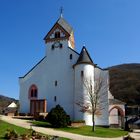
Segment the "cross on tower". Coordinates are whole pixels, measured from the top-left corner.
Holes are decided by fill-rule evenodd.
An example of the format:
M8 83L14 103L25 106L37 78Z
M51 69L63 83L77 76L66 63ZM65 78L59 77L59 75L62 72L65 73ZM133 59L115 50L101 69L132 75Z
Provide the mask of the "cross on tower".
M64 10L62 6L60 8L60 17L63 17L63 12Z

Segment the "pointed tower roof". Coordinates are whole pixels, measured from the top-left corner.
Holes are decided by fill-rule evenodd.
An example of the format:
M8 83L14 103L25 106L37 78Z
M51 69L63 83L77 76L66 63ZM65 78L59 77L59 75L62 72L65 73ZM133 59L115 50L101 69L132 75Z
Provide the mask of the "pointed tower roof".
M57 20L56 24L57 23L66 31L67 31L70 35L73 30L72 28L62 16Z
M86 63L87 64L95 65L92 60L86 48L84 46L81 51L80 55L75 65L80 64Z

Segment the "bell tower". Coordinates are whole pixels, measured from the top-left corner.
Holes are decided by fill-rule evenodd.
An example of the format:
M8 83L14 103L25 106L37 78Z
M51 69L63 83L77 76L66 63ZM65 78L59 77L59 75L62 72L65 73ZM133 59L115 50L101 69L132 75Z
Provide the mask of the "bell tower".
M66 41L67 41L68 45L68 47L72 48L73 49L75 48L74 37L73 29L72 28L66 21L63 17L62 13L62 9L61 8L60 18L59 18L51 29L44 38L46 44L48 47L51 42L52 48L55 48L53 49L60 47L60 49L63 45L63 42Z

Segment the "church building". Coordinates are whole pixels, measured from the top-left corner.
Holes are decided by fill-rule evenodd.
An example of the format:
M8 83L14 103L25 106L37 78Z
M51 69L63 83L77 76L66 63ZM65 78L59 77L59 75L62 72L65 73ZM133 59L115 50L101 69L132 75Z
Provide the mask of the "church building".
M95 115L95 125L107 126L111 125L120 125L120 121L119 114L122 118L125 112L123 103L119 102L118 104L117 100L113 97L109 91L109 74L108 70L105 70L98 67L93 61L85 46L81 48L81 52L79 53L75 50L75 46L74 33L72 28L61 15L60 17L53 26L44 38L46 46L46 50L44 58L39 62L28 72L22 77L19 77L20 91L20 95L19 99L20 105L20 113L29 113L33 115L36 113L45 113L50 111L54 107L58 104L62 106L67 113L70 116L71 120L85 120L86 125L92 125L92 115L87 112L82 112L80 106L77 104L82 98L85 103L87 102L85 96L86 92L85 88L85 84L83 82L83 77L92 81L93 85L100 76L103 78L104 84L104 88L100 91L101 98L99 101L103 100L102 104L102 108L99 113Z

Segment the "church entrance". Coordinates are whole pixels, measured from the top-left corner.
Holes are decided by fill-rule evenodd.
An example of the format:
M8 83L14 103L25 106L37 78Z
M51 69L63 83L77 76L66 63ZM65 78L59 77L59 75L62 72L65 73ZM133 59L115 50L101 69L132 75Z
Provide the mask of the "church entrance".
M125 117L123 110L118 106L114 106L114 107L110 109L109 114L110 114L109 118L110 126L113 127L118 127L123 128L124 126L124 115Z
M46 99L39 99L41 100L35 99L37 100L30 100L30 112L32 115L36 115L38 113L46 113Z

